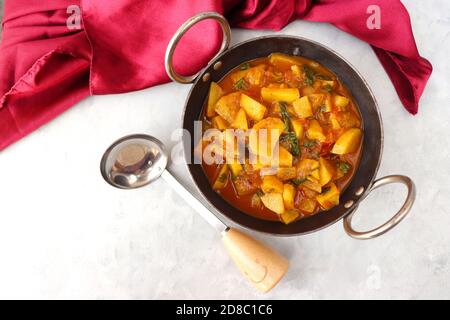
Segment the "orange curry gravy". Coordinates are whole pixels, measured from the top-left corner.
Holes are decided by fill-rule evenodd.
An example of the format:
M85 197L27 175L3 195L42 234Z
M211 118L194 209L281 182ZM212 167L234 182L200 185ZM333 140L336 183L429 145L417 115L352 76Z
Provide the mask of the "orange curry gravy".
M229 203L243 212L262 219L289 223L331 208L339 203L339 196L351 181L359 161L362 149L362 122L358 108L349 91L334 73L312 60L301 57L275 53L268 57L246 62L231 71L219 83L213 83L202 114L203 129L216 128L222 131L228 128L252 129L258 122L270 121L278 124L283 123L279 145L289 152L286 163L280 163L280 167L286 166L270 177L261 175L262 169L247 163L232 168L226 164L218 164L208 165L203 162L202 166L213 188ZM237 99L227 99L234 93ZM251 99L243 100L242 95Z

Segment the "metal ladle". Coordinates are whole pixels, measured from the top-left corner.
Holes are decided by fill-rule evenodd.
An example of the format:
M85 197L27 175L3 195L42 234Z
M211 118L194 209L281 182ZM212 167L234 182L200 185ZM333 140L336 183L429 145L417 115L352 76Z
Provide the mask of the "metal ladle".
M244 274L259 290L266 292L275 286L288 269L288 261L276 252L248 235L228 226L208 209L179 182L166 168L168 161L168 157L162 142L151 136L143 134L136 134L123 137L112 144L105 152L101 160L100 168L103 178L112 186L123 189L131 189L143 187L161 177L194 209L211 225L221 233L224 245L233 260Z

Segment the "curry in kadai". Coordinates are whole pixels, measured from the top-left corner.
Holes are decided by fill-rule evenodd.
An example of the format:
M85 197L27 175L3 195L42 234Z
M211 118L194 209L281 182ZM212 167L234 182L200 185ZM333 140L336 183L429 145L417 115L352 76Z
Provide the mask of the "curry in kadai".
M357 167L361 152L362 130L361 118L356 105L347 89L332 72L314 61L301 57L274 53L268 57L249 61L234 69L218 83L212 82L202 117L204 133L201 146L212 154L214 161L202 161L203 168L214 189L228 202L245 213L267 220L278 220L286 224L331 208L339 204L340 195L349 183ZM217 134L208 135L212 128ZM205 151L201 159L205 159ZM214 148L207 148L213 144Z

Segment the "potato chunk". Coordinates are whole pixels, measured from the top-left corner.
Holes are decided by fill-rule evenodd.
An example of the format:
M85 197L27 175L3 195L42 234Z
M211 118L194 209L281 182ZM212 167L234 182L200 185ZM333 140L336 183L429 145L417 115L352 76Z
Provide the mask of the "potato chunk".
M310 174L307 178L309 180L316 183L319 183L320 179L320 175L319 168L318 169L312 170Z
M280 118L282 117L281 113L280 102L275 102L274 104L273 102L269 108L268 114L271 116L279 117ZM287 105L286 108L288 114L292 116L293 114L295 117L295 112L293 106L291 105Z
M280 53L272 53L270 56L270 63L274 65L280 64L289 65L295 65L299 64L299 60L296 58L292 56Z
M298 139L301 139L303 135L303 128L302 121L298 119L292 119L291 122L292 128Z
M295 190L294 186L291 184L284 184L283 189L283 197L285 209L290 210L294 208L294 204Z
M229 125L228 124L221 116L217 115L211 120L213 127L220 130L224 130L228 128Z
M240 156L241 152L242 150L243 152L243 147L242 147L238 132L233 130L234 129L225 129L227 130L223 131L222 138L222 144L225 156L226 155L227 160L231 160L235 158Z
M305 198L301 200L299 204L299 209L309 214L313 213L315 211L317 204L317 202L313 199Z
M265 87L261 89L261 95L263 99L264 100L271 103L271 102L278 101L283 101L289 103L290 103L299 98L300 96L298 88L271 88Z
M332 111L332 107L331 96L330 94L326 94L323 103L321 106L321 111L324 112L330 112Z
M339 204L339 197L340 193L339 190L334 183L330 183L324 188L324 192L316 196L316 200L319 202L320 206L324 209L329 209Z
M211 82L210 87L208 98L207 109L207 114L205 114L209 117L213 117L216 113L215 108L216 103L223 94L223 90L222 89L217 83L213 82Z
M242 175L238 175L233 181L234 186L236 191L239 196L243 196L255 193L258 189L257 185L256 185L249 180L246 176Z
M259 86L261 83L262 82L265 70L266 65L259 65L248 69L248 71L246 75L245 74L245 79L252 85Z
M233 177L237 177L243 170L243 168L241 164L237 162L235 162L228 164L228 165L232 173L232 175Z
M280 145L279 144L278 153L278 159L274 153L274 155L271 162L271 165L277 167L292 167L293 157L291 153L286 149Z
M345 108L348 104L350 100L347 98L343 96L339 95L335 95L333 101L334 99L334 105L340 109L341 109Z
M299 65L294 64L294 65L291 66L291 70L295 76L299 77L301 75L301 71Z
M361 140L362 134L361 129L357 128L352 128L347 130L338 138L331 151L332 153L337 154L345 154L355 152L358 148Z
M361 122L357 115L353 112L347 111L336 112L336 117L338 121L340 126L347 129L349 128L353 128L360 127Z
M336 115L335 113L331 113L329 119L331 126L332 129L337 130L341 129L341 125L340 125Z
M319 162L320 166L319 170L320 174L320 185L323 186L330 182L335 175L336 173L336 168L331 161L320 157Z
M315 90L312 86L305 86L301 88L301 95L304 96L308 96L312 94L314 94Z
M273 151L277 143L280 136L285 128L285 124L281 119L272 117L268 117L256 123L251 130L249 136L249 149L253 154L261 156L264 160L269 162L272 158ZM261 134L261 137L265 137L263 133L259 131L263 129L267 130L266 131L266 139L259 139Z
M280 180L285 181L290 180L296 178L297 174L297 169L293 167L287 167L285 168L281 167L277 169L277 176Z
M298 210L294 209L287 211L280 215L281 221L286 224L289 224L295 221L299 218L300 214L300 213Z
M245 94L241 94L240 100L240 104L241 106L245 111L249 118L256 121L260 121L264 116L267 108L262 104Z
M233 72L230 76L231 80L232 78L233 83L235 83L244 78L245 78L250 69L245 69L247 70L240 70Z
M241 108L237 113L235 118L233 122L231 123L231 127L235 128L236 129L248 130L248 124L246 114L243 108Z
M297 177L300 179L304 179L311 175L314 172L318 172L319 167L320 165L318 161L317 160L309 159L302 159L297 165Z
M240 108L240 95L242 95L238 92L235 92L221 97L217 102L215 106L215 111L223 118L229 123L233 122Z
M285 124L284 123L281 119L272 117L268 117L258 122L254 125L252 129L255 130L265 129L272 130L278 130L280 136L282 132L283 132L285 128Z
M310 99L313 111L316 111L323 103L325 98L325 94L309 94L308 97Z
M313 116L311 104L308 97L306 96L301 97L301 98L294 101L293 104L294 109L297 116L301 118L306 118L311 117Z
M307 180L302 183L302 187L304 187L317 193L321 193L322 192L322 188L320 184L318 182L310 181L312 180Z
M333 90L335 86L335 81L333 80L317 80L320 84L321 88L324 88Z
M263 181L261 185L261 189L262 189L264 193L273 193L271 192L279 193L283 193L283 184L276 176L268 175L263 177Z
M326 138L324 134L323 135L323 130L318 121L316 120L311 120L307 131L307 135L309 139L314 140L319 140L317 141L323 142Z
M278 214L283 214L285 211L284 205L283 198L281 193L268 193L261 196L261 200L266 208Z

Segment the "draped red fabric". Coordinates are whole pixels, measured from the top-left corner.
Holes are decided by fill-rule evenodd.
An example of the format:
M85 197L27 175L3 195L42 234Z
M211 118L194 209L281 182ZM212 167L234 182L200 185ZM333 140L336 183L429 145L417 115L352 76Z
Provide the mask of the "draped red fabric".
M180 0L149 1L143 0L54 0L50 1L34 0L6 0L2 39L0 50L0 150L34 130L90 94L106 94L126 92L141 89L169 81L164 69L164 55L169 39L182 23L195 14L204 11L215 11L225 14L232 26L253 29L269 29L278 30L295 19L332 23L338 28L372 45L375 52L392 81L403 104L410 113L417 114L419 99L432 70L431 64L419 55L412 32L408 13L399 0L322 0L318 1L304 0L204 0L200 1ZM221 33L218 26L212 21L205 21L192 28L182 40L176 52L175 68L184 74L197 72L214 55L221 41ZM369 6L378 5L381 21L381 29L368 28L367 21L371 14ZM77 19L77 11L81 12L82 19Z

